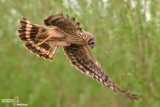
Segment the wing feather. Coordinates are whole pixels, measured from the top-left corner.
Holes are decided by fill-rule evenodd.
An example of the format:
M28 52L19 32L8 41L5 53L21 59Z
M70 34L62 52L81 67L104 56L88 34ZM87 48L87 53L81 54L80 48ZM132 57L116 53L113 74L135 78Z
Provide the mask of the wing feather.
M95 59L91 52L91 51L87 46L83 46L74 44L72 44L69 46L63 47L65 53L71 64L73 65L79 70L83 73L95 79L100 82L105 86L113 90L113 91L122 93L131 99L136 99L138 98L137 95L133 94L131 94L127 92L124 90L122 90L116 86L115 85L107 75Z
M72 18L70 21L68 14L66 18L63 14L57 14L55 15L51 15L44 19L43 22L46 26L54 26L58 27L64 31L65 32L72 35L77 35L78 32L78 34L82 32L82 30L79 26L79 22L75 22L75 18Z
M26 41L25 44L26 48L30 50L32 52L36 54L38 55L36 56L42 57L46 59L48 59L52 60L55 53L58 47L59 46L53 46L53 48L52 45L52 43L48 42L46 42L39 46L36 44L40 42L39 40L34 40L36 41ZM46 51L51 48L52 47L52 48L47 54L42 54L43 51Z

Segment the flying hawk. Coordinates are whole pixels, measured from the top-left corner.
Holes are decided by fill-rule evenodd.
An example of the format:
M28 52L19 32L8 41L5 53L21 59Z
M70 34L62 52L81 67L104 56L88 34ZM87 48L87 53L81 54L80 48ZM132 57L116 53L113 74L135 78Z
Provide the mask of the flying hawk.
M114 84L101 67L93 55L90 48L93 48L95 44L95 40L93 35L81 29L78 22L75 22L75 17L70 20L68 14L66 17L62 14L55 14L57 15L53 15L49 16L42 21L46 26L54 26L54 28L49 28L36 24L33 23L26 18L22 17L23 21L21 20L19 21L21 25L21 26L18 30L18 35L20 39L20 40L24 41L24 44L27 48L29 50L41 57L45 58L46 59L52 60L55 53L58 47L58 46L62 46L67 58L70 62L73 65L79 70L83 73L95 79L100 82L105 86L114 91L118 93L122 93L123 94L131 99L138 99L137 95L135 94L131 94L126 91L119 88Z

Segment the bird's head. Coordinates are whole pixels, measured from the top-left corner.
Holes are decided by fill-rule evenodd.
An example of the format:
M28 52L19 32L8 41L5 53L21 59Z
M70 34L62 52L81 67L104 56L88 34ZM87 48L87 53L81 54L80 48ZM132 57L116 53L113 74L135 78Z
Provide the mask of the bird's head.
M92 50L94 48L95 42L94 36L90 33L83 31L86 41L86 42L91 48Z

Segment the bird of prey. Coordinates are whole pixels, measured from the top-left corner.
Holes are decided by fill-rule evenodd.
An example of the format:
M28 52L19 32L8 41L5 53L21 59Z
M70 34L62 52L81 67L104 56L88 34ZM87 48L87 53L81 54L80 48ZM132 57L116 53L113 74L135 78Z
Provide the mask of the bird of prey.
M75 22L75 18L69 19L69 17L67 14L66 16L61 13L59 14L51 15L46 18L42 21L44 25L49 26L54 26L54 28L48 28L34 23L30 21L26 18L22 16L22 20L19 21L21 25L21 26L18 30L18 35L20 39L20 40L24 41L24 45L25 45L27 49L41 57L45 58L46 59L52 60L55 53L58 47L58 46L62 46L64 51L67 58L70 62L73 65L79 70L83 73L95 79L100 82L105 86L114 91L118 93L122 93L123 94L131 99L138 99L138 96L135 94L131 94L126 91L119 88L114 84L104 71L93 55L91 51L91 48L93 48L95 44L95 40L93 35L83 30L79 27L79 22Z

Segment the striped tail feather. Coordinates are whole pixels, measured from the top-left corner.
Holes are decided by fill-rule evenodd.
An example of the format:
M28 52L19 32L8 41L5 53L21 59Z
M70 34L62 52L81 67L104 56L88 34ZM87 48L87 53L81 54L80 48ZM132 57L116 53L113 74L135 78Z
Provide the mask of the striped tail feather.
M21 25L21 26L18 30L19 35L18 35L20 39L20 40L25 41L32 41L37 40L35 39L39 36L37 35L40 34L44 31L47 31L45 30L47 29L39 25L35 24L31 22L27 19L24 17L21 18L25 21L20 20L19 22Z
M29 24L23 21L20 21L21 26L22 27L18 29L18 31L19 35L18 35L20 39L20 40L25 41L31 41L35 40L38 34L39 28L39 27L33 24Z
M36 54L38 55L36 56L42 57L46 59L48 59L52 60L55 53L57 49L57 46L53 46L52 48L50 51L49 49L51 48L51 45L47 42L46 42L39 46L36 44L40 41L37 40L35 41L29 41L25 42L25 44L26 48L30 50L32 52ZM49 51L47 54L43 54L42 55L43 51L47 51L48 50L49 50Z
M53 44L51 42L47 41L40 45L36 45L41 42L46 38L48 37L48 34L45 32L47 32L47 28L44 27L33 23L26 18L24 17L21 18L25 21L20 20L19 23L20 21L21 26L18 30L18 35L20 39L20 40L25 41L25 42L24 46L25 45L27 49L36 54L37 54L37 56L52 60L55 53L57 49L57 46L53 46ZM46 52L48 53L43 54L43 52L47 51Z

